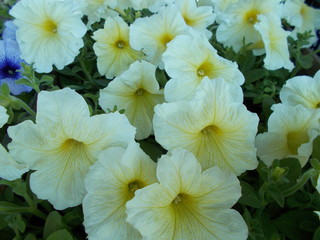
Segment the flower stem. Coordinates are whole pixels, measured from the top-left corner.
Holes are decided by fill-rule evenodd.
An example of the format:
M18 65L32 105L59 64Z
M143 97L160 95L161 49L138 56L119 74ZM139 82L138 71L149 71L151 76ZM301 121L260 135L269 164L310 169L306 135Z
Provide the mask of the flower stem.
M79 60L79 61L83 72L87 78L92 84L93 82L92 78L88 70L87 69L86 65L85 64L82 59L81 57Z
M289 188L283 192L284 197L287 197L293 194L305 185L308 180L316 174L317 174L317 171L314 169L309 169L309 170L305 172L299 180L297 180L297 183L293 186Z
M34 118L36 117L36 113L23 101L21 99L17 98L14 97L14 101L16 102L27 112Z

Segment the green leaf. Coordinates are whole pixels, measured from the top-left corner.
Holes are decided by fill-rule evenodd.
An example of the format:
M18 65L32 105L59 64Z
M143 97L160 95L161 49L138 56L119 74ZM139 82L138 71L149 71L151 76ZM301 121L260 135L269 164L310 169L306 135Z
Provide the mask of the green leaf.
M47 75L43 75L40 80L41 83L43 83L48 86L52 86L54 81L54 78L51 76Z
M315 232L313 236L313 239L311 240L319 240L320 238L320 225Z
M11 95L10 94L10 90L8 85L6 84L8 83L4 83L1 85L1 89L0 87L2 95L7 96Z
M55 232L64 228L65 228L65 226L62 220L62 216L56 211L51 211L47 217L44 228L43 233L43 238L45 239L50 235Z
M302 174L302 170L301 165L298 159L294 158L286 158L279 161L279 167L286 169L286 170L285 180L287 180L287 182L283 181L279 183L278 187L282 190L284 190L294 185Z
M303 55L299 54L297 58L297 61L303 68L308 69L311 67L312 67L313 61L313 60L312 56Z
M245 79L246 83L252 83L258 80L263 78L263 77L267 76L268 73L267 70L263 69L254 69L247 71L245 74Z
M4 215L0 214L0 230L1 230L7 227L8 225L7 221L4 219L8 216L6 215Z
M262 207L262 205L261 201L258 197L255 190L254 189L251 185L245 182L241 181L240 184L241 184L242 192L242 196L239 200L239 203L256 208L258 208Z
M71 234L65 229L60 229L62 230L59 230L51 234L46 240L73 240L73 238Z
M311 239L312 237L312 233L308 231L301 229L301 225L300 224L305 221L308 221L313 222L319 226L320 222L319 223L319 219L312 211L294 210L285 213L279 217L274 220L273 222L280 232L284 233L288 238L289 239L294 240Z
M30 233L28 233L24 239L25 240L37 240L36 236L34 234Z
M140 144L141 149L154 161L157 162L157 161L163 153L161 147L159 147L151 143L145 141L141 141Z
M6 217L6 221L7 221L9 226L13 229L18 230L22 233L25 231L26 225L25 221L24 220L20 214L13 214L15 215L10 215Z
M267 190L266 192L277 202L279 206L283 207L284 205L284 196L282 192L275 183L270 183L268 186Z
M315 138L313 142L313 149L312 156L320 161L320 136L319 136Z
M0 201L0 212L1 214L6 213L23 212L27 212L28 208L17 205L10 202L4 201Z
M15 81L16 85L17 84L29 86L33 87L33 85L29 80L24 78L21 78Z
M82 225L83 220L83 216L82 209L74 208L72 208L71 211L67 212L63 217L63 222L70 226Z

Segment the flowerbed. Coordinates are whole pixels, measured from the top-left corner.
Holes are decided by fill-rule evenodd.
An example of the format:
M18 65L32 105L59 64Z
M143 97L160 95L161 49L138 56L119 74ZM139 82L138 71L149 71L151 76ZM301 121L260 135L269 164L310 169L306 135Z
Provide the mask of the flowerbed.
M320 27L320 10L297 0L278 1L238 0L220 1L168 0L158 1L21 0L1 2L2 36L0 43L0 165L0 239L7 239L158 239L208 240L275 239L320 239L319 213L320 209L319 183L320 163L320 78L319 63L314 61L317 51L305 53L316 40L315 29Z

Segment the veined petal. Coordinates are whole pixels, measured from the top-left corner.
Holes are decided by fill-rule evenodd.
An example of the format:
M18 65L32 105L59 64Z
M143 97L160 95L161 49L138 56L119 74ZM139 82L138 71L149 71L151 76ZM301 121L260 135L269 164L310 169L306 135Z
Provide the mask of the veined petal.
M0 128L4 126L7 122L9 117L6 112L6 108L5 108L2 106L0 106Z
M156 164L140 149L137 143L131 142L126 150L122 148L110 148L99 155L99 160L91 167L85 182L86 186L87 194L84 199L83 203L84 217L84 225L88 234L90 239L101 239L101 235L108 239L141 239L139 232L126 222L125 204L129 200L133 198L136 190L156 182L155 168Z
M29 64L33 63L37 72L50 72L54 64L59 70L73 61L83 44L82 38L86 32L87 28L81 21L82 14L77 3L73 1L65 1L43 0L39 1L31 0L23 0L16 3L10 11L10 14L15 18L14 22L17 27L16 38L19 44L22 58Z
M10 153L14 159L18 162L22 164L26 164L30 169L37 169L37 163L40 162L46 158L45 154L51 150L50 141L46 136L41 134L41 132L33 122L28 120L14 126L10 126L8 129L8 134L13 140L8 146Z
M197 191L200 185L201 167L194 155L190 152L180 149L173 149L170 153L166 155L161 157L158 161L157 174L158 181L169 189L174 193L180 193L195 194L194 190ZM177 159L183 159L183 161L177 161Z
M176 37L173 41L169 43L167 49L163 55L163 59L166 71L171 78L165 86L165 97L167 101L171 102L186 99L191 99L202 81L206 77L213 80L217 78L222 78L226 81L234 85L240 85L244 83L244 78L242 74L239 70L237 64L221 57L217 53L217 52L204 37L192 31L190 35L181 35Z
M183 149L176 149L167 155L162 157L158 164L157 176L160 182L159 184L156 183L137 191L135 197L127 203L127 212L128 216L127 221L139 230L144 239L164 239L190 240L199 239L203 240L220 239L246 239L248 234L248 230L246 225L240 214L233 210L228 209L230 204L234 204L240 196L240 186L235 176L231 176L223 172L216 168L209 173L218 174L212 178L221 178L217 182L207 181L209 176L208 173L201 174L201 169L194 156L189 152ZM219 201L223 199L223 194L226 194L227 204L216 203L216 196ZM222 191L225 187L230 190L232 189L236 192ZM226 179L229 182L221 182ZM176 186L180 186L180 192L179 190Z
M94 51L97 56L97 66L100 74L105 76L110 79L116 76L118 76L123 72L128 69L130 65L137 60L143 58L143 53L138 51L134 50L129 43L129 28L122 18L118 16L113 18L109 17L107 18L103 29L100 29L94 32L93 38L96 42L93 46Z
M312 145L313 141L319 133L319 126L320 112L305 108L303 106L299 105L293 107L281 104L277 104L272 107L274 111L269 118L268 123L268 132L263 133L258 135L256 139L257 154L260 159L265 162L268 166L272 164L273 160L277 159L281 159L285 157L295 157L299 160L302 167L306 164L312 152ZM271 149L275 149L272 152Z
M188 101L183 101L163 104L155 106L154 129L156 140L165 148L169 150L179 147L185 148L195 154L204 170L216 164L223 169L232 171L238 175L248 169L255 169L258 163L256 159L255 152L254 141L257 130L258 119L257 115L247 111L246 107L240 103L237 96L235 100L231 94L230 85L221 79L217 79L214 81L204 79L196 93L195 97Z
M36 121L37 124L42 124L49 125L54 124L57 122L61 122L64 129L72 129L72 126L70 124L74 125L74 120L83 118L87 118L90 116L89 109L84 99L78 94L73 90L69 88L66 88L61 91L57 91L51 92L41 91L38 96L38 103ZM64 103L68 102L68 104ZM73 119L73 121L70 120Z
M290 33L286 31L282 28L280 17L274 14L269 14L268 16L260 15L258 17L259 22L254 25L254 28L258 30L262 37L262 39L266 53L266 56L264 60L264 65L266 69L270 70L274 70L278 69L282 67L288 69L290 72L294 67L293 63L290 60L290 54L289 54L287 38Z
M115 146L126 147L129 142L134 139L135 129L129 123L126 117L118 113L102 114L90 117L88 109L82 97L69 89L56 90L58 91L40 93L37 108L39 112L36 125L30 121L23 122L15 126L9 127L8 132L13 141L8 146L13 156L19 162L25 164L35 171L31 174L30 181L31 190L41 199L46 199L53 204L55 208L60 210L80 204L86 192L84 188L84 179L90 167L97 159L98 154L103 150ZM57 110L51 114L52 119L49 119L45 112L50 114L50 110ZM51 109L46 109L49 105Z
M264 15L271 12L279 16L280 16L281 6L278 0L261 1L259 0L242 0L235 3L229 8L227 8L225 12L220 14L219 19L221 22L217 30L217 40L222 43L226 46L231 46L236 52L239 51L243 44L243 40L245 37L245 44L251 43L255 44L259 48L263 48L262 39L258 31L254 28L254 24L258 21L258 16L262 14Z
M283 103L287 105L294 106L300 104L307 108L314 109L318 109L320 106L320 74L319 76L320 71L319 70L313 78L308 76L297 76L287 80L285 85L282 88L280 92L280 98Z
M125 114L128 118L131 124L137 128L136 139L143 139L149 136L152 132L152 120L154 112L154 105L164 102L163 95L163 91L160 91L158 82L155 77L155 66L145 61L139 62L137 61L131 65L129 69L109 83L108 86L100 91L99 103L104 110L111 109L115 106L119 109L125 109Z
M18 163L13 159L2 145L0 145L0 178L6 179L7 180L12 181L21 177L21 175L28 171L29 169L24 165L22 165Z
M161 8L159 12L149 17L141 18L136 19L134 23L130 27L130 43L133 48L137 50L142 50L145 52L147 60L161 69L163 69L162 55L166 48L167 44L177 36L186 33L188 29L188 27L185 23L180 13L174 5L169 5L171 6Z

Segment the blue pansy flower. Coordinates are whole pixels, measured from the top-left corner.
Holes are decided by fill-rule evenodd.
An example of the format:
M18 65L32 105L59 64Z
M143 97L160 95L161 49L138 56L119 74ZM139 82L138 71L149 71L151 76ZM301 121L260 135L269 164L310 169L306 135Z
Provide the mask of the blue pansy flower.
M20 57L20 52L18 43L15 40L8 38L0 41L0 87L4 83L8 84L10 91L13 95L18 95L24 92L29 92L33 89L28 86L16 84L15 81L23 77L19 71L17 71L22 69L21 63L24 62Z

